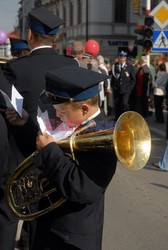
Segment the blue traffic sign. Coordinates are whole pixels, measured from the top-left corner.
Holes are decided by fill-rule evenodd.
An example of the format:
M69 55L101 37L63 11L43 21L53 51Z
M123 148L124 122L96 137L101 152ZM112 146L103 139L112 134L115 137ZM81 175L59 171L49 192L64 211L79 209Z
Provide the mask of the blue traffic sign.
M153 46L152 51L155 52L168 52L168 30L154 30L153 35Z

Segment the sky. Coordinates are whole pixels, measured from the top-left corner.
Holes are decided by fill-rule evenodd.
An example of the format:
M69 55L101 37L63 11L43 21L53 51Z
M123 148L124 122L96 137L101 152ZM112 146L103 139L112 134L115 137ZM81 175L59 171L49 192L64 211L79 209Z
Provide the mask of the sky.
M0 29L2 29L6 32L8 33L14 30L14 25L15 27L18 23L17 18L18 11L21 5L17 3L20 1L18 0L0 0Z

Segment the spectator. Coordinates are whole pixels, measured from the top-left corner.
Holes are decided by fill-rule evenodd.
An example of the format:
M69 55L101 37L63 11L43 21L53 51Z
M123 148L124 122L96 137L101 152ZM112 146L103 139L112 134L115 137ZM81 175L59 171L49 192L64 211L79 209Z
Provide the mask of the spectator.
M90 53L86 52L85 52L82 57L82 59L87 65L88 69L92 69L91 61L92 57L92 55Z
M104 89L105 96L104 97L104 105L103 107L106 115L110 115L111 113L113 97L112 92L110 79L106 79L108 80L105 80L103 85L102 86ZM108 75L109 75L109 73L105 63L104 57L102 55L98 55L97 57L98 63L98 69L99 69L101 73Z
M154 101L155 113L156 121L159 123L164 123L163 109L163 105L164 99L166 92L166 86L168 82L168 73L166 71L166 67L164 63L160 63L162 64L159 64L159 69L158 76L153 85L154 89Z
M147 60L146 56L142 56L139 62L140 66L137 73L136 78L136 111L139 112L145 119L149 114L149 100L151 79L150 76L150 70L147 64Z
M82 42L80 41L76 41L72 44L71 49L71 53L72 55L78 63L80 67L87 68L88 68L88 63L83 60L84 52L84 46Z

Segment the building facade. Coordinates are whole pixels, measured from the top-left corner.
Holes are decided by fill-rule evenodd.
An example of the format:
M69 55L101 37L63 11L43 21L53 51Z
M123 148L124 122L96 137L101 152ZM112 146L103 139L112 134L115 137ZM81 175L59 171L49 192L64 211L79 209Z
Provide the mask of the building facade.
M136 22L136 16L133 12L133 0L129 1L121 0L68 0L42 0L42 4L47 6L51 10L52 10L63 19L65 23L61 30L63 34L61 37L62 38L63 46L66 46L66 42L70 40L81 40L84 42L89 39L93 39L99 42L101 51L99 52L103 55L107 57L112 57L116 55L119 49L123 48L127 49L130 43L132 44L136 37L134 30Z
M100 54L106 57L113 58L117 53L121 49L127 50L130 54L137 55L137 47L133 45L137 35L134 32L135 27L139 19L144 17L146 6L146 0L76 0L22 0L22 14L20 26L22 27L24 37L26 28L25 29L26 22L24 19L30 9L40 5L44 5L65 21L65 24L60 29L60 30L57 48L61 54L66 47L66 45L69 40L81 40L84 42L89 39L93 39L98 41L100 45ZM151 9L155 7L161 0L151 0Z

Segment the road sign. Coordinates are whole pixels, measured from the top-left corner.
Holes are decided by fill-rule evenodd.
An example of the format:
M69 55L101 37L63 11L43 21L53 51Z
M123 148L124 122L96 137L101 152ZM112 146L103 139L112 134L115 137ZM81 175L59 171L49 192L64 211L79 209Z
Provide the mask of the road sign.
M165 1L161 1L150 13L150 15L154 16L154 23L153 40L153 45L152 52L168 52L168 5Z
M168 30L155 30L153 33L153 46L152 51L155 52L168 52Z
M150 15L154 16L154 22L162 29L164 29L168 24L168 5L165 1L161 1L150 13Z

